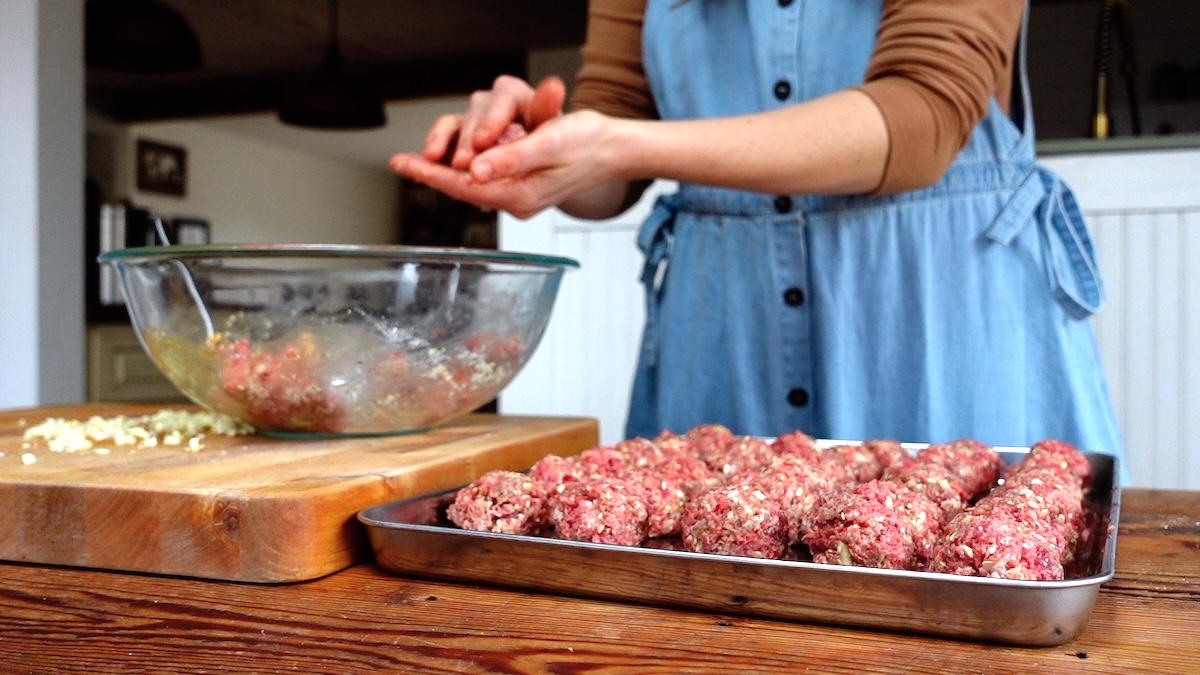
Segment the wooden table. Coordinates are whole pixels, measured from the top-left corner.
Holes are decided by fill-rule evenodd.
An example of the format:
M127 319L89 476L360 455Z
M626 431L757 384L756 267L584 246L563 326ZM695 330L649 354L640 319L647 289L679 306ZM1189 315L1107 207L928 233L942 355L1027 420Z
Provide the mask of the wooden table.
M390 672L718 672L729 673L794 672L810 668L824 672L1195 672L1200 666L1200 492L1125 490L1123 498L1115 579L1104 586L1082 636L1062 646L1034 649L603 602L396 577L368 562L314 581L282 585L260 585L0 563L0 670L7 672L303 672L307 673Z

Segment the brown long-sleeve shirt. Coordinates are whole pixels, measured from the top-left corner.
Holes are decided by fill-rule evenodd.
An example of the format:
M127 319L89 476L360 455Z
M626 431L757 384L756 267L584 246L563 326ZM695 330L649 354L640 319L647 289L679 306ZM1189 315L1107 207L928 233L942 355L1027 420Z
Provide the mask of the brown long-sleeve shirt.
M889 135L889 151L882 180L875 193L892 193L928 185L938 181L987 112L991 96L1007 111L1012 83L1012 61L1026 0L884 0L875 48L859 90L869 96L881 110ZM653 119L658 117L644 74L641 49L642 23L646 0L592 0L581 68L572 100L572 108L592 108L619 117Z

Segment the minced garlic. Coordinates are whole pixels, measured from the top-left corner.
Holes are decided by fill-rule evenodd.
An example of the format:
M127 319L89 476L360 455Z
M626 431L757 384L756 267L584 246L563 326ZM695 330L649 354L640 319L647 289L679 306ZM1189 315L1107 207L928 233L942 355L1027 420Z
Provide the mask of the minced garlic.
M182 446L189 451L197 451L203 448L202 441L206 433L228 436L246 435L255 432L252 427L229 416L206 412L192 412L177 410L162 410L150 415L132 417L128 416L103 417L94 416L86 420L73 420L62 418L49 418L24 432L25 441L39 439L45 441L47 448L54 452L77 452L91 450L106 455L110 446L154 447L159 445Z

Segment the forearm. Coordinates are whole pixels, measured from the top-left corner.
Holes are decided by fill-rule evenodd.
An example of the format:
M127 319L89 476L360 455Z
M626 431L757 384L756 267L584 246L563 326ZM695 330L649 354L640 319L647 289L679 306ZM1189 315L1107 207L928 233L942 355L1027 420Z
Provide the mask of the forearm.
M604 183L575 194L558 204L558 208L569 215L579 218L595 220L610 218L620 214L635 204L652 181L613 181Z
M612 149L610 160L618 167L614 173L626 180L662 178L721 187L780 194L817 194L869 192L879 185L887 161L889 138L882 114L869 97L859 91L844 91L778 110L730 118L661 122L611 119Z

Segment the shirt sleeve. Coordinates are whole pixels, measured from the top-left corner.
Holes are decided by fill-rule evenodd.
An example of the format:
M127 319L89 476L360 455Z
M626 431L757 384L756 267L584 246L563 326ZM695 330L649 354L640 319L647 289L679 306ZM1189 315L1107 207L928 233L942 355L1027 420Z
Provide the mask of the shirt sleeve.
M642 29L646 0L593 0L589 4L588 24L582 52L583 63L578 73L570 104L571 109L592 109L617 117L648 119L656 119L658 115L647 83L642 60Z
M987 112L989 100L994 96L1003 109L1007 110L1012 83L1012 62L1026 0L885 0L875 46L861 90L875 102L882 114L888 131L890 145L883 178L875 193L891 193L928 186L939 180Z

